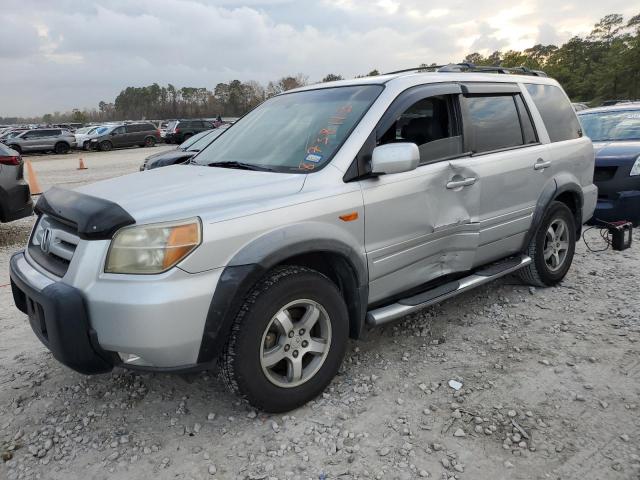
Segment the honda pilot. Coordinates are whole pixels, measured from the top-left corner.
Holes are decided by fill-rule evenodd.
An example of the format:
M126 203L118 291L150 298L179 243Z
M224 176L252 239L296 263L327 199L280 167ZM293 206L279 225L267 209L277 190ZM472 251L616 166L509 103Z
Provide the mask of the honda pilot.
M583 223L592 216L598 193L593 183L594 153L591 142L582 132L571 103L557 81L524 69L494 71L465 65L454 65L429 71L416 70L302 87L270 98L219 135L186 164L139 172L71 190L52 188L39 197L36 207L38 218L25 250L13 255L9 264L15 305L27 315L34 333L61 363L87 375L107 372L116 366L142 370L174 372L219 367L227 385L257 408L276 413L296 408L320 394L337 374L350 338L357 339L367 326L376 327L516 271L529 284L548 288L562 281L570 267Z

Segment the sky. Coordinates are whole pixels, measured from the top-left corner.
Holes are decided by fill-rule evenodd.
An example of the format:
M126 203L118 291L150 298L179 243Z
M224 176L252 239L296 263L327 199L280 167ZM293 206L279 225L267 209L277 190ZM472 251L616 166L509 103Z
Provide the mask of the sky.
M195 0L0 0L0 116L32 116L73 109L96 108L100 100L111 102L124 87L152 84L214 88L218 82L255 80L264 83L287 75L306 74L312 83L332 72L348 78L377 69L383 72L435 62L444 63L461 61L467 53L527 48L537 43L560 44L573 36L586 34L599 19L608 13L621 13L627 19L638 12L637 5L627 0L517 0L513 1L479 0Z

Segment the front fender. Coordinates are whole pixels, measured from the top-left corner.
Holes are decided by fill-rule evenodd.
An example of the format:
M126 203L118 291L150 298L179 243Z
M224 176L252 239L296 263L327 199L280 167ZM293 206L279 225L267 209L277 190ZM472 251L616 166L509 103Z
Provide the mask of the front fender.
M206 319L203 335L197 363L213 362L223 348L235 318L247 294L266 272L290 258L307 253L322 252L340 255L351 267L357 279L356 293L357 299L351 306L362 324L366 310L368 277L365 252L354 238L334 225L317 222L306 222L268 232L255 239L238 251L225 268L216 286Z

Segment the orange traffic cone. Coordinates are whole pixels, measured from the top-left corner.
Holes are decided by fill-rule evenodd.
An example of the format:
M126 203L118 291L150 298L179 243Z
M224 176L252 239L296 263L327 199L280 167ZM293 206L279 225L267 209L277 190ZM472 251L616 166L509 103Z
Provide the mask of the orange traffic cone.
M79 167L76 169L80 170L84 170L88 168L89 167L86 167L82 158L79 158Z
M29 185L31 195L39 195L43 193L34 170L32 164L30 160L26 160L25 162L27 169L27 181Z

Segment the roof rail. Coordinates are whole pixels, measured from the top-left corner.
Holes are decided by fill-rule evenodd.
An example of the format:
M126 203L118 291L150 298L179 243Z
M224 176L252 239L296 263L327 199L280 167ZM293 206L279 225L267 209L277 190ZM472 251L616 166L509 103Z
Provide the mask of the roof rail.
M487 66L480 66L470 63L463 62L454 64L425 66L394 71L384 73L387 74L395 74L411 72L429 71L440 72L475 72L488 73L509 74L528 75L542 77L547 77L545 72L538 70L533 70L523 66L517 67Z

